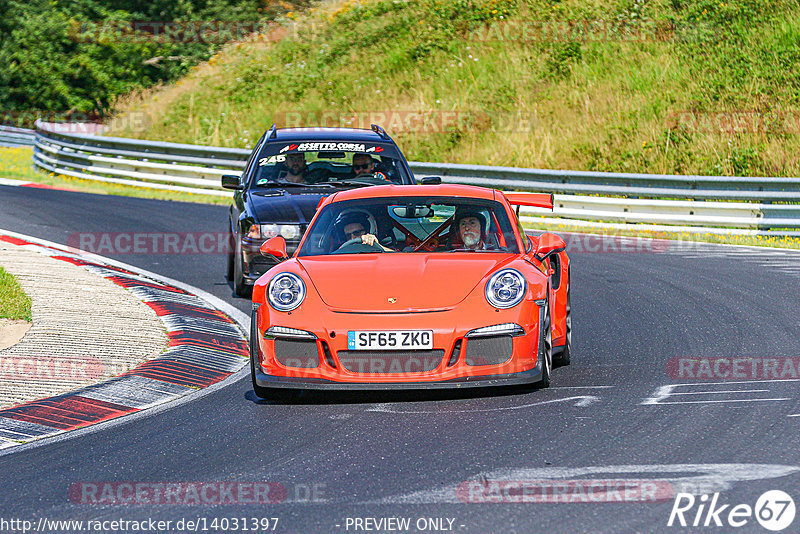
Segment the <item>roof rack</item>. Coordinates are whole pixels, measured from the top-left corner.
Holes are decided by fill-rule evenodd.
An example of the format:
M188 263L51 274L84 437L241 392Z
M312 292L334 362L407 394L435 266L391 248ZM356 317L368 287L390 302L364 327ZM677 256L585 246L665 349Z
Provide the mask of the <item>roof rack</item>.
M277 128L276 123L273 123L271 127L269 129L267 133L267 139L273 139L277 138Z
M387 140L391 140L391 139L384 129L378 125L374 124L371 124L371 130L376 133L383 139Z

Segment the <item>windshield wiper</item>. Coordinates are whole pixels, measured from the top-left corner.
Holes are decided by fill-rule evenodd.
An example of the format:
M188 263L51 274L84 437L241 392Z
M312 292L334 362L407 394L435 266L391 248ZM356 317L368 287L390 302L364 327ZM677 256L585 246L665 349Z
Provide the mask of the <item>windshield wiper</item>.
M317 187L321 186L326 187L332 187L336 184L328 182L308 183L299 183L284 181L272 181L262 184L258 185L257 187L273 188L286 187Z
M378 184L372 184L372 183L353 181L346 180L342 181L327 182L324 184L329 185L341 185L339 184L358 187L369 187Z
M256 187L271 188L284 187L288 186L289 187L308 187L310 184L282 181L271 181L261 184L257 184Z

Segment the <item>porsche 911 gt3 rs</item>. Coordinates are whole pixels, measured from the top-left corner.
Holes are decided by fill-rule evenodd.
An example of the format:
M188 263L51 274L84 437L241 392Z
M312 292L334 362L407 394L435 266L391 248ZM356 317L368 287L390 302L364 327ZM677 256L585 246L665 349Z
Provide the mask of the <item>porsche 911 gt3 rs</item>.
M254 392L265 399L287 388L376 389L409 388L451 388L519 384L550 385L553 363L569 363L571 348L570 269L564 240L552 233L527 237L513 206L526 205L552 208L551 194L508 193L471 186L440 185L390 185L338 192L323 200L293 257L271 268L254 285L251 340L251 369ZM285 240L279 235L263 243L262 253L286 258Z

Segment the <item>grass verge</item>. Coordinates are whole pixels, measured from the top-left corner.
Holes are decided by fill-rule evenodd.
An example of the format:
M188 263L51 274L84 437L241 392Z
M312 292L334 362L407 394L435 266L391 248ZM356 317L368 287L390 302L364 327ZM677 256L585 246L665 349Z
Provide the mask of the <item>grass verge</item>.
M164 200L223 205L227 205L231 202L230 198L175 191L167 191L144 187L139 187L81 179L40 171L32 167L32 148L12 148L0 147L0 178L9 178L33 182L53 187L73 190L88 193L136 197Z
M24 292L15 278L15 277L0 267L0 319L23 320L30 322L32 321L31 306L31 300Z
M800 37L798 0L447 0L342 0L323 4L288 21L284 34L229 45L178 82L131 95L118 104L120 135L171 141L237 147L251 146L274 120L281 126L363 126L379 122L398 142L410 160L601 171L748 176L800 176Z

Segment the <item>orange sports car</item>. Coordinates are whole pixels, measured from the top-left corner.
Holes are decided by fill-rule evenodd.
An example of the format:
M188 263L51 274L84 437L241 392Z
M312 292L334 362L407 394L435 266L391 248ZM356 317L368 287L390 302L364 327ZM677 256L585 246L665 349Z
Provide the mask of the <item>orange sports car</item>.
M570 268L564 240L551 232L534 237L525 234L513 206L526 205L553 208L551 194L507 193L478 187L435 183L431 185L389 185L339 192L324 199L292 258L275 266L258 279L254 288L250 347L253 388L259 397L270 398L293 389L319 388L344 389L446 388L519 384L549 385L554 364L569 364L571 348ZM279 235L264 243L261 252L286 259L285 240Z

